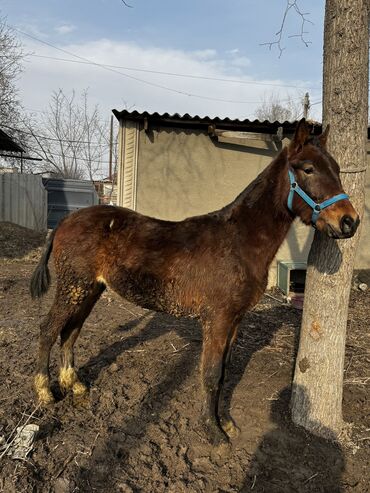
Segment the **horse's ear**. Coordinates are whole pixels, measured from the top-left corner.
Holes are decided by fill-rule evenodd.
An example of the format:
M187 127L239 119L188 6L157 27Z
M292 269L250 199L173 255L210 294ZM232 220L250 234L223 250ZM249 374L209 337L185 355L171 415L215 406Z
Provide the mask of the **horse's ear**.
M289 146L289 153L290 155L298 153L302 148L308 138L310 134L310 130L304 118L298 123L298 124L296 128L295 133L291 142Z
M326 144L330 128L330 124L327 124L327 125L324 132L319 136L319 141L321 146L325 148L326 148Z

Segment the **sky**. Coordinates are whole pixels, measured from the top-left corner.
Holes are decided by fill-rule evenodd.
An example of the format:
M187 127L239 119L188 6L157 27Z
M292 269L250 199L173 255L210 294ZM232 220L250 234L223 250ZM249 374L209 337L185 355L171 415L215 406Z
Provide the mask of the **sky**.
M261 44L276 40L276 33L280 27L288 0L189 0L185 1L163 0L126 0L128 7L120 0L1 0L0 13L16 31L27 55L24 61L24 70L18 82L22 104L28 110L36 113L46 109L52 93L60 88L66 93L88 91L90 102L98 105L103 116L108 118L113 108L153 112L254 119L256 108L273 94L283 103L290 97L299 105L304 92L309 92L312 105L310 117L321 119L322 54L324 1L298 0L298 6L310 22L305 24L305 39L310 42L307 47L297 35L301 30L302 19L292 8L288 14L281 44L284 49L280 57L276 44L271 47Z

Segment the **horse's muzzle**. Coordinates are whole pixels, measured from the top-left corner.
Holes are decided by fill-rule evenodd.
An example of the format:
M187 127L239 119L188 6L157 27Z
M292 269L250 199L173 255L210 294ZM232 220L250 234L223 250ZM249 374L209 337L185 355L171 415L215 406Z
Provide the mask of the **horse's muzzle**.
M340 230L338 230L328 223L325 231L329 237L337 239L343 239L352 237L355 233L360 223L360 220L358 216L354 220L354 218L348 215L344 215L340 221Z
M342 217L340 224L342 233L349 236L350 237L354 235L357 229L360 222L359 217L355 219L348 215L346 215Z

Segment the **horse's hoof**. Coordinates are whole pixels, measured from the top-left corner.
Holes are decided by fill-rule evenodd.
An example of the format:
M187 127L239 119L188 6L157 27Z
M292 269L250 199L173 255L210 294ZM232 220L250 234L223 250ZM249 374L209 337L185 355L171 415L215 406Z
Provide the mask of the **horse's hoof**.
M217 423L207 421L203 423L204 432L210 444L215 447L218 447L222 445L227 445L229 442L228 436L224 432L218 425Z
M221 457L222 458L226 458L230 456L232 448L230 442L227 440L226 440L214 447L214 453Z
M221 431L219 433L215 434L216 433L209 434L209 440L212 446L217 447L217 448L230 445L229 444L229 439L227 435Z
M37 393L38 401L38 405L45 408L53 406L55 404L55 400L53 395L50 390L46 389L41 390L40 388Z
M39 374L35 376L34 384L38 400L38 404L42 407L47 407L51 406L56 402L49 386L49 379L46 375Z
M74 389L74 385L75 387L79 382L77 375L74 369L75 368L69 367L71 368L62 368L60 369L59 378L59 386L61 391L63 395L67 395L68 391Z
M73 394L73 403L74 407L84 409L86 409L90 408L90 401L89 394L90 393L87 392L80 394Z
M232 419L227 419L229 420L221 420L221 424L222 428L227 435L230 439L234 439L238 437L240 433L240 429L236 426Z
M90 407L90 397L88 388L81 382L78 379L73 385L72 389L73 395L73 402L74 406L83 408L87 408Z
M77 397L82 396L87 394L88 396L89 392L88 389L82 382L78 381L76 381L73 385L72 389L74 397Z

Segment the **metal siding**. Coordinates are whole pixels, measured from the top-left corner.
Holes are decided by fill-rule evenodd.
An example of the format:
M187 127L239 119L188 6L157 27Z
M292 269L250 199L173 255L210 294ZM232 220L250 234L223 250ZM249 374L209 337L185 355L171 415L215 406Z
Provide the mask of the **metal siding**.
M62 218L71 213L81 208L87 207L98 204L99 200L93 182L89 181L66 179L44 179L43 182L48 194L48 228L55 228Z
M118 192L117 203L121 206L136 210L137 194L137 173L139 142L139 125L134 122L126 121L121 123L119 137L119 149L120 163L118 171Z
M46 192L43 186L41 177L32 175L12 173L0 174L0 221L8 221L38 231L45 231L47 227L46 220Z

